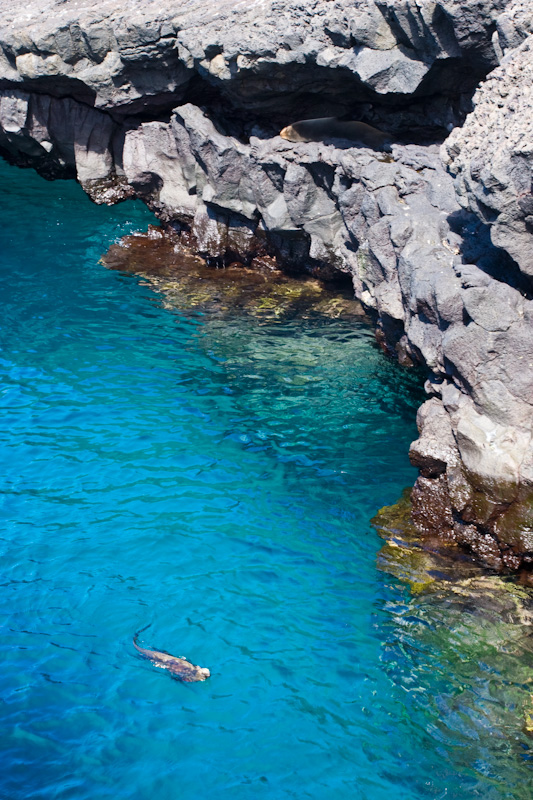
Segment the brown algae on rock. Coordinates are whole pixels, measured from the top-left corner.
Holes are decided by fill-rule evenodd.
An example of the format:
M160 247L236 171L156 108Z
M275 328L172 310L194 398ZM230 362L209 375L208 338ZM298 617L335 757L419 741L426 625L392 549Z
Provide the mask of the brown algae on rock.
M371 522L378 533L386 542L378 554L378 568L392 574L409 585L411 591L415 594L425 591L435 582L435 574L444 574L449 566L448 543L436 537L434 541L428 537L422 538L412 519L412 507L410 499L410 490L406 489L398 502L393 505L381 508Z
M420 533L412 519L411 490L406 489L398 502L380 509L370 522L386 543L378 553L378 567L384 571L393 574L408 585L414 594L429 590L433 592L441 591L445 587L446 591L465 596L478 594L490 590L493 594L498 593L503 604L515 611L525 624L533 624L533 590L517 581L515 576L497 576L473 561L455 541Z
M176 241L171 234L151 226L147 233L126 236L111 246L100 261L108 268L145 278L146 284L161 294L164 307L185 311L198 311L219 317L234 316L241 314L256 316L262 319L287 319L320 315L335 319L364 318L362 306L355 298L348 280L329 284L307 275L290 275L278 268L274 259L267 256L255 257L248 266L237 262L221 267L209 266L205 260Z

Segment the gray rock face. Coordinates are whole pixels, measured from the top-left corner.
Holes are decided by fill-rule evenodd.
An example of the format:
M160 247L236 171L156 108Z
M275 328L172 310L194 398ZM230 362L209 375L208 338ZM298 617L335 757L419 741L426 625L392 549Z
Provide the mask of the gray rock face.
M518 47L529 34L533 33L533 16L531 6L528 0L514 0L498 17L496 21L496 30L493 36L493 44L500 59L508 52Z
M420 437L411 447L411 458L421 474L413 492L413 515L420 528L455 539L493 567L515 569L533 562L533 415L533 308L529 280L533 273L531 232L532 78L531 18L524 2L440 0L295 0L221 1L211 8L195 0L167 3L104 0L96 10L82 0L33 0L25 21L18 1L0 11L0 150L17 163L34 166L49 177L75 175L95 202L114 202L130 195L141 197L165 223L182 232L207 257L222 263L266 252L288 264L326 274L333 269L351 274L356 294L375 317L379 342L404 364L421 363L428 371L428 397L418 414ZM303 117L333 114L358 118L385 129L395 141L390 155L338 141L291 143L275 135L282 125ZM502 59L502 63L480 88L464 127L455 129L440 150L456 181L445 169L438 148L445 131L462 120L473 85Z
M485 222L490 223L492 241L510 254L533 287L533 249L531 245L533 230L533 201L532 188L533 166L533 36L528 36L518 48L508 54L499 68L494 71L476 93L474 112L470 114L464 127L453 132L445 144L443 155L451 170L457 177L456 187L458 196L463 205L471 209Z
M469 93L483 74L498 61L490 38L497 16L509 5L503 0L481 0L473 10L466 0L310 0L220 0L210 4L202 0L171 0L163 5L152 0L102 0L96 5L88 0L11 0L0 9L0 87L33 89L57 96L67 96L99 108L113 109L114 115L168 109L187 99L195 103L207 87L223 95L235 108L293 119L295 104L301 111L316 108L350 111L386 97L404 112L405 100L416 93L421 97ZM454 121L453 106L442 101L436 125L451 125ZM420 114L419 101L413 105L412 115ZM457 71L458 60L468 67Z

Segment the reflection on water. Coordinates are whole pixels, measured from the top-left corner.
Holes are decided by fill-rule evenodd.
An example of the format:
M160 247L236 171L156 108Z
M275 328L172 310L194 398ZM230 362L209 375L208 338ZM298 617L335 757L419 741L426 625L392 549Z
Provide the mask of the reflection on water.
M102 253L123 234L146 227L151 215L131 203L110 209L92 206L75 185L46 183L34 175L1 165L2 180L11 192L0 194L2 327L0 331L3 423L0 446L3 469L0 578L2 623L0 685L3 759L0 796L8 798L225 798L328 798L373 800L439 798L530 798L531 790L530 740L525 732L531 663L529 594L468 565L450 567L388 529L386 549L369 522L378 508L392 504L416 475L406 459L420 393L419 378L382 357L365 322L357 311L331 315L311 303L309 313L278 312L281 300L265 315L247 307L229 313L230 301L190 303L186 289L157 286L152 277L138 277L97 264ZM138 657L130 642L134 631L149 624L142 641L211 668L210 680L184 686Z

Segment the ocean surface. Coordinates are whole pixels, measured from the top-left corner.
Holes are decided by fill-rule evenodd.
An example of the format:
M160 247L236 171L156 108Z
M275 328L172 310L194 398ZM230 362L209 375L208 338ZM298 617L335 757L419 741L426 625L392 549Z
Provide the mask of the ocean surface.
M384 569L379 556L383 543L369 521L380 507L395 502L417 475L406 458L421 395L420 380L381 355L364 320L263 320L241 314L221 321L203 313L171 310L143 280L104 268L98 259L115 240L154 221L142 205L129 202L113 208L93 206L74 182L47 183L33 172L0 166L0 464L0 720L2 800L123 800L256 800L314 800L531 799L533 773L529 738L521 731L533 673L529 627L510 615L479 611L476 603L458 603L444 592L422 593ZM206 683L183 684L139 656L132 646L132 634L144 628L139 641L210 668L212 676Z

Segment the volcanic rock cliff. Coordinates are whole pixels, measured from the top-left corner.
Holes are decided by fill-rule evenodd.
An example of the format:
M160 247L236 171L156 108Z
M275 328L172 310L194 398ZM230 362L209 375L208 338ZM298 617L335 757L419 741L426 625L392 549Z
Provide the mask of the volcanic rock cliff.
M421 437L411 446L411 459L421 472L412 494L414 520L421 529L459 541L489 566L514 570L533 564L533 194L533 15L526 0L263 0L171 1L163 5L151 0L103 0L96 9L84 0L5 0L0 14L0 152L17 164L34 167L48 178L75 176L94 201L112 203L129 196L140 196L166 224L211 260L249 262L262 253L290 266L325 275L336 269L352 275L356 295L373 314L381 346L404 363L426 367L428 399L417 415ZM278 130L298 119L327 116L361 120L385 131L393 142L390 154L336 139L295 144L278 137Z

